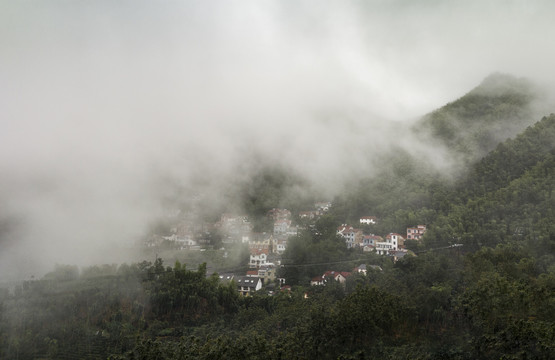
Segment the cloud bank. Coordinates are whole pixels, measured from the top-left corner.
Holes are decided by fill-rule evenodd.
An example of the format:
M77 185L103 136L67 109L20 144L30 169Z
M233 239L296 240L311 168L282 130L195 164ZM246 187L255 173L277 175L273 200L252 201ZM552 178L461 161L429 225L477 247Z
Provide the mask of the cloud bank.
M245 176L256 164L245 164L254 152L270 163L285 164L322 188L331 189L353 176L372 175L375 156L402 142L404 124L466 93L491 72L498 71L529 77L544 84L554 84L555 50L550 42L555 28L549 16L555 8L550 1L370 1L300 1L189 1L185 2L109 1L82 2L62 1L0 2L0 213L2 228L0 243L0 271L4 277L26 277L35 272L51 268L54 263L110 262L108 249L125 249L144 233L149 221L165 211L160 199L172 196L171 183L186 186L199 182L215 192L232 177Z

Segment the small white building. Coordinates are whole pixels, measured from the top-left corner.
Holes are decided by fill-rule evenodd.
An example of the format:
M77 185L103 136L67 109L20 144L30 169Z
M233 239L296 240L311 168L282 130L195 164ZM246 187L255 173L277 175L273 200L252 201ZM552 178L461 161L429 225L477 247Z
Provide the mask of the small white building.
M323 202L319 202L315 203L314 207L319 211L326 212L331 208L332 204L333 203L325 201Z
M284 253L286 249L287 245L287 241L285 240L277 240L275 244L275 252L280 255Z
M359 219L361 225L362 224L368 224L366 225L376 224L377 222L377 218L374 216L364 216Z

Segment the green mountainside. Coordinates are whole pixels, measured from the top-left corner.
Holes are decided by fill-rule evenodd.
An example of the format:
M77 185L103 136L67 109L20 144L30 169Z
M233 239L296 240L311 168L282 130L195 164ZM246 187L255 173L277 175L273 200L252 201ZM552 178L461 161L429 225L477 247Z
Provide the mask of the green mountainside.
M533 102L539 98L538 89L528 80L513 77L509 75L496 73L489 76L477 87L462 97L425 116L420 122L415 125L414 130L429 140L438 142L448 148L452 154L462 158L465 162L472 162L487 154L500 142L519 133L533 118Z
M165 266L161 260L128 265L91 267L80 271L75 267L59 265L43 279L24 282L10 291L0 290L0 358L7 359L406 359L552 359L555 352L555 172L555 115L546 116L536 123L528 116L532 86L526 81L495 74L469 94L421 120L440 141L465 157L465 171L452 177L400 148L383 161L388 164L376 178L356 180L349 191L336 198L329 214L305 225L307 229L289 240L280 273L292 287L272 294L259 292L250 297L239 296L234 283L220 282L216 274L208 276L205 263L192 270L182 263ZM425 223L428 229L421 243L406 243L417 254L394 261L390 258L347 248L334 232L338 224L355 221L362 215L377 215L380 223L364 230L384 234L392 231L403 233L406 227ZM301 199L283 199L288 188L302 188L303 182L282 169L263 168L258 178L246 182L241 193L248 215L265 214L266 208L288 204L302 208ZM369 265L367 274L352 274L343 285L331 281L324 286L308 286L307 280L327 270L350 271L361 263ZM501 139L494 134L509 123Z
M378 176L359 180L351 185L351 190L335 198L333 211L335 216L345 222L356 222L359 216L374 215L381 219L380 224L374 229L379 233L390 231L403 233L405 229L418 223L432 224L439 214L445 214L456 203L472 195L468 191L490 190L507 185L509 180L521 175L553 148L551 116L534 125L532 103L540 97L536 92L536 87L527 80L501 74L494 74L485 79L480 85L459 99L425 116L413 127L413 131L420 133L426 142L448 147L448 153L458 165L440 169L426 159L417 157L408 150L399 147L383 159L382 163L386 165ZM526 130L514 140L504 141Z
M482 246L491 246L512 241L526 242L534 253L541 254L547 252L552 254L555 249L555 227L554 218L555 198L552 192L555 185L554 173L555 165L555 114L544 118L515 138L499 144L497 148L473 167L466 178L462 179L450 196L450 207L448 211L441 214L434 223L426 237L428 245L445 244L452 241L461 242L471 249L477 249Z

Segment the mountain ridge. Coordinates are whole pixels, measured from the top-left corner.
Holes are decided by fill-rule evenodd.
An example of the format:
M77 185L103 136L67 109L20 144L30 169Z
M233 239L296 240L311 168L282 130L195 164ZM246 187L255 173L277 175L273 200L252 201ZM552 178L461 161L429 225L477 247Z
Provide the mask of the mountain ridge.
M530 119L534 117L533 103L539 100L539 87L526 78L518 78L509 74L494 73L486 78L476 87L461 97L439 108L424 116L413 126L413 130L420 134L425 140L444 147L451 155L467 164L473 163L493 149L500 142L517 134L530 124Z

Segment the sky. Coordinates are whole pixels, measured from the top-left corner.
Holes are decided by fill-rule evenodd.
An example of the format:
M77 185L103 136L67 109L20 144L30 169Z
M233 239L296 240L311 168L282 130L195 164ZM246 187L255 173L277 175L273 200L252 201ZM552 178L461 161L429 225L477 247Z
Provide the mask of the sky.
M150 221L166 211L160 199L172 196L172 183L187 186L199 181L216 194L223 184L259 166L250 155L259 153L265 161L290 167L331 192L351 177L373 174L373 158L404 141L403 125L465 94L494 71L529 78L550 88L555 83L553 38L555 6L551 1L202 1L0 1L0 238L0 277L25 278L53 267L54 263L73 264L108 263L123 259L112 254L131 251L128 247L144 233ZM429 155L434 149L418 149Z

